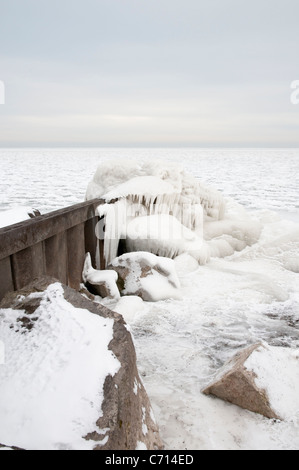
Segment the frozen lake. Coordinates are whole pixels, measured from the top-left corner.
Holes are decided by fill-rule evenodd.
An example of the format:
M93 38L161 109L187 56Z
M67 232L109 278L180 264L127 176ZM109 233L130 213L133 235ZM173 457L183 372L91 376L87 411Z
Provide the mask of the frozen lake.
M202 395L200 391L209 381L213 373L240 348L258 341L264 341L273 346L299 347L299 220L299 150L235 149L79 149L37 150L0 150L1 167L0 182L0 212L21 205L37 208L43 213L83 201L87 186L100 161L108 158L163 159L182 163L189 172L233 198L255 214L264 227L260 242L226 259L213 258L206 266L199 267L197 271L180 273L183 300L146 303L140 311L122 311L134 335L140 371L154 408L167 449L299 449L299 412L288 422L274 422L214 399Z
M0 150L1 171L0 176L0 211L22 204L36 207L43 213L51 211L83 200L88 182L92 177L100 161L111 158L164 159L182 163L192 174L214 186L250 209L267 209L279 211L289 217L299 219L299 200L298 196L299 180L299 149L274 150L260 149L145 149L64 149Z

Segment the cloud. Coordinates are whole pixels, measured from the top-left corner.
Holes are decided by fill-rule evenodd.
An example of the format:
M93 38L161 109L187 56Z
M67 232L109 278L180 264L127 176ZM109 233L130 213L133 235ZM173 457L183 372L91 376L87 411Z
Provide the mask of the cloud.
M74 142L78 145L131 143L146 144L200 144L231 142L251 144L262 142L267 145L299 144L298 121L299 108L290 104L290 83L299 78L296 58L299 33L297 22L299 7L297 0L260 1L242 2L235 0L213 0L206 2L199 0L154 0L150 2L143 0L64 0L49 2L45 0L12 0L1 4L0 42L6 45L1 54L2 74L0 78L6 84L6 105L0 108L1 143L54 144Z

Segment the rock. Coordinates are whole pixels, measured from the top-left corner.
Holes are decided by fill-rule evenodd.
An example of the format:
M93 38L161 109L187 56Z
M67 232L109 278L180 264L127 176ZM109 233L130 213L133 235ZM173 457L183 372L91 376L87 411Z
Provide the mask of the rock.
M85 284L89 291L95 295L99 295L103 298L108 297L117 300L121 297L116 283L118 278L118 276L116 272L109 270L95 270L92 266L90 253L87 253L85 259L82 277Z
M106 269L116 271L118 275L118 280L117 282L118 288L122 295L133 295L141 297L144 301L157 301L171 298L180 299L180 283L176 272L174 260L157 256L147 252L135 252L125 254L113 260L113 261Z
M207 395L212 395L239 406L250 411L260 414L271 419L280 419L276 412L272 409L268 395L265 389L259 387L256 382L257 375L252 371L247 369L245 364L254 351L265 347L260 343L246 348L238 353L228 362L224 366L217 374L213 382L205 388L202 392Z
M96 424L90 423L90 432L82 437L88 441L92 441L92 449L97 450L134 450L141 445L151 450L164 449L159 433L158 427L155 421L148 396L139 376L136 361L136 354L131 335L122 316L84 297L76 291L62 284L64 299L75 308L87 310L93 314L113 320L113 338L109 345L109 350L111 350L120 363L120 368L114 376L107 375L104 385L104 399L102 403L102 411ZM35 328L45 328L42 322L36 321L37 310L41 301L41 296L35 295L45 291L57 281L51 278L46 277L34 282L20 291L8 294L0 304L0 309L8 309L20 310L20 335L24 334L24 328L31 330ZM43 427L47 428L47 414L45 413L43 420ZM42 352L37 349L36 354L41 356L42 364ZM1 315L5 317L5 310L1 310ZM8 315L13 315L10 310ZM54 432L49 430L49 434ZM32 334L29 330L28 334Z

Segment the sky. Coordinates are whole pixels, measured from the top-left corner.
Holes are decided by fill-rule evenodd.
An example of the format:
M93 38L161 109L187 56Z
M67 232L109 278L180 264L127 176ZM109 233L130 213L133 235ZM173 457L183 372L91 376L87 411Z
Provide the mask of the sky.
M0 147L90 147L105 146L262 147L299 147L299 103L291 102L291 84L299 79L299 0L39 0L0 0L0 82L5 88L5 104L0 104Z

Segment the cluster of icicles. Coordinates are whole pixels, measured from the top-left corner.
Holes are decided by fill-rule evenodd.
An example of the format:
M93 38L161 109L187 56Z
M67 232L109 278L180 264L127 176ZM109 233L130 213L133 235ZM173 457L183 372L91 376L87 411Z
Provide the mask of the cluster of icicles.
M132 242L128 230L129 223L140 217L147 224L175 224L175 230L179 227L183 230L182 239L192 240L196 243L197 238L202 243L203 224L208 221L218 221L223 219L225 214L225 202L221 193L204 185L190 175L186 173L182 167L164 162L155 162L151 165L146 164L146 170L137 163L135 174L132 170L132 161L128 166L128 172L123 162L108 161L101 165L98 169L93 180L88 187L86 199L102 198L106 203L98 207L98 215L104 219L103 223L105 230L102 234L104 238L104 255L107 266L117 255L120 238L125 240L130 251L142 251L144 247L148 251L158 255L174 258L185 250L180 240L175 243L159 243L159 233L155 242L145 243L143 232L139 245L135 238ZM110 203L113 200L117 202Z

